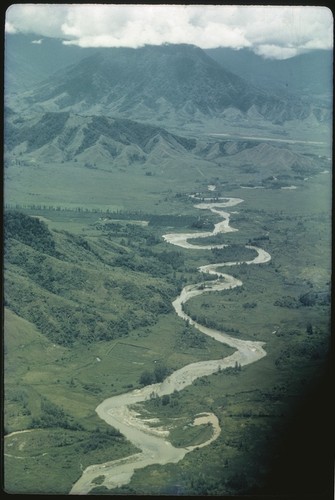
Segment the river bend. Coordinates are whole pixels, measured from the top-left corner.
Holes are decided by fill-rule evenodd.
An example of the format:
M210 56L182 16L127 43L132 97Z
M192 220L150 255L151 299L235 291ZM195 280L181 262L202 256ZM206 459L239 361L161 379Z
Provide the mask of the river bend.
M241 264L260 264L268 262L271 258L267 252L257 247L247 246L257 252L257 256L251 261L232 262L204 265L199 268L199 272L214 275L218 278L185 286L178 297L173 302L173 306L178 316L206 335L235 349L233 354L224 358L191 363L169 375L163 382L154 384L106 399L96 408L97 415L108 424L119 430L128 440L142 451L125 458L87 467L77 482L73 486L69 494L87 494L95 485L93 481L97 476L104 476L103 485L110 489L129 483L135 470L154 464L176 463L195 448L194 446L179 448L172 446L168 439L169 431L161 427L150 427L150 419L143 419L131 406L149 399L154 392L157 396L167 395L181 390L194 382L197 378L212 374L219 370L235 366L237 362L242 366L255 362L266 355L263 342L237 339L223 332L202 325L193 320L183 310L183 304L193 297L207 292L231 289L242 285L242 281L218 269ZM189 239L201 238L238 230L230 226L230 214L224 210L244 201L239 198L202 198L201 203L197 203L195 207L202 210L209 210L220 216L222 220L215 225L213 232L191 233L173 233L162 236L166 242L188 249L201 249L222 248L228 245L201 245L189 243ZM211 424L213 428L212 438L196 447L207 446L220 435L220 429L217 417L212 412L195 416L193 425Z

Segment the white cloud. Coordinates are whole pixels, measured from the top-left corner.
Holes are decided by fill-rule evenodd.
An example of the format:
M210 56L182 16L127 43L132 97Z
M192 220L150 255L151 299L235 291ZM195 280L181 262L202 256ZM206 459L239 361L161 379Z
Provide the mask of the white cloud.
M275 45L267 44L262 45L258 45L255 51L256 54L261 56L265 58L276 59L287 59L295 56L302 52L296 48L284 47L280 47Z
M48 37L62 38L64 35L61 29L61 24L67 15L68 9L72 7L64 4L13 4L8 9L6 13L6 25L10 25L12 32L21 33L31 33Z
M265 57L284 58L316 48L333 48L333 18L330 10L324 7L294 6L245 6L223 5L192 5L136 4L17 4L11 6L7 12L6 21L6 32L11 33L33 33L37 35L61 38L68 44L75 44L83 47L116 46L138 47L148 44L177 43L189 43L205 48L212 48L220 46L237 49L248 47Z

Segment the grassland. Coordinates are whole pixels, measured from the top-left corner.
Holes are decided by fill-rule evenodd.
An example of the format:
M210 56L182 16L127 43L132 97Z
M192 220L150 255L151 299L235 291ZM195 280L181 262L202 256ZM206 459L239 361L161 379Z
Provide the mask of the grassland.
M14 175L22 175L22 193L14 192L15 182L8 184L7 202L20 205L23 213L43 221L56 247L53 253L42 251L12 235L6 243L5 278L5 460L6 490L12 493L66 493L87 465L104 462L134 453L137 449L96 417L94 409L105 398L140 386L140 375L160 364L172 371L194 361L227 356L232 350L189 329L185 334L185 324L172 312L171 303L185 284L198 282L201 278L196 268L216 257L206 250L174 249L162 240L162 234L176 230L183 232L198 231L192 224L198 220L199 211L184 194L191 191L207 192L207 185L215 182L223 191L222 166L215 166L208 172L195 164L196 177L191 177L189 168L176 168L184 177L165 182L164 174L148 176L144 171L135 172L130 184L128 173L120 171L110 173L111 182L95 171L78 169L75 165L67 170L68 187L64 190L64 165L60 164L36 184L24 168ZM244 287L228 292L217 292L192 299L187 305L190 314L242 338L265 341L268 356L238 372L223 372L201 379L166 402L152 401L142 407L171 428L171 439L178 446L201 444L211 432L208 427L191 428L190 424L198 413L212 411L218 416L222 430L220 437L210 446L193 451L178 465L154 466L136 473L128 487L113 493L207 495L265 491L274 468L289 473L283 464L288 452L280 446L308 389L322 379L329 349L330 316L331 200L329 174L319 174L301 184L298 190L265 189L259 190L241 189L235 184L235 172L228 168L225 174L229 184L224 195L242 197L245 202L232 210L231 225L240 231L225 235L225 243L234 244L244 257L243 245L252 243L269 251L272 261L262 266L239 266L226 271L242 279ZM317 468L305 481L304 491L319 489L324 477ZM277 476L272 484L281 492L290 493L287 480L281 486ZM208 214L208 225L218 222L217 216ZM300 471L296 478L295 489L301 479Z

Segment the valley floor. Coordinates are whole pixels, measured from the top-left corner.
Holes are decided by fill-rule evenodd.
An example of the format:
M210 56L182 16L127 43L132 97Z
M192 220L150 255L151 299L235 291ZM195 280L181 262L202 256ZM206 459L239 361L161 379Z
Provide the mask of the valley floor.
M36 236L22 230L22 216L12 216L6 246L5 292L6 298L5 338L5 487L9 493L62 493L234 495L245 493L297 494L308 443L300 444L298 455L289 444L295 419L305 404L309 410L312 387L324 382L330 343L330 174L318 174L294 190L268 189L250 190L234 187L226 195L227 208L217 201L195 200L176 192L160 194L159 214L133 213L123 217L117 212L68 211L37 207L21 209ZM311 456L302 493L318 493L329 473L328 452L323 457ZM293 486L291 473L280 485L280 473L287 473L283 457L301 460ZM147 441L143 467L136 469L128 457L142 458L143 443L134 432L135 428ZM201 198L214 196L212 177L202 180ZM323 439L329 427L324 411L317 425ZM109 479L115 464L122 464L119 481ZM308 442L319 452L315 430L311 430ZM157 446L164 446L165 461L156 458ZM164 213L172 214L165 225L155 224ZM233 198L245 201L233 207ZM199 226L199 210L205 231ZM117 401L122 413L114 413ZM138 224L138 220L149 221L148 225ZM165 448L172 452L168 461Z

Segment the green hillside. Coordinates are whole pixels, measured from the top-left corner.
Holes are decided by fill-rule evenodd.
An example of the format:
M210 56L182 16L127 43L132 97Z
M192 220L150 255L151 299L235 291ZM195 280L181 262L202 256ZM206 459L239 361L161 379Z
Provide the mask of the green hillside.
M19 448L14 434L6 439L6 488L11 492L31 492L66 493L85 467L92 463L109 460L128 455L136 450L118 432L106 426L95 414L94 409L102 398L141 386L141 374L154 369L154 360L165 370L174 370L192 361L225 355L230 349L215 344L211 339L182 341L184 325L172 312L171 302L185 278L185 263L178 251L168 250L160 242L155 231L133 224L111 224L102 229L97 226L93 230L82 222L81 229L84 235L71 233L66 230L50 230L42 219L11 211L5 216L5 434L27 429ZM50 462L58 464L52 476L47 474ZM63 213L63 228L67 227L68 217Z

